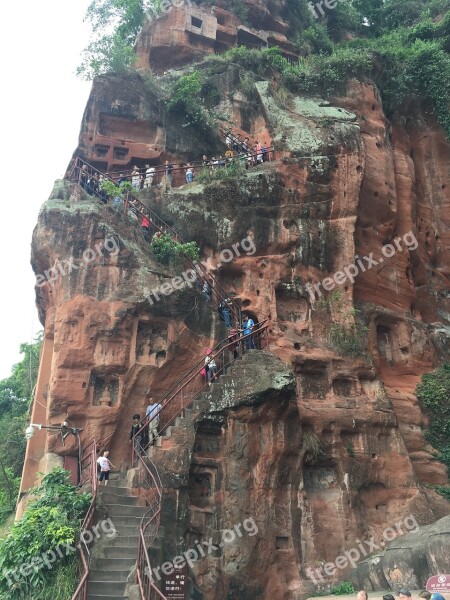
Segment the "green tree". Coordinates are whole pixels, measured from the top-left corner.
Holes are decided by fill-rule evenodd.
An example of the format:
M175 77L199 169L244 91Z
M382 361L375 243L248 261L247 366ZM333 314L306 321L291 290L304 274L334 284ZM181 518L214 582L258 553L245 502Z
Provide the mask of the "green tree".
M31 401L38 374L42 341L43 336L41 332L32 344L25 343L20 345L20 350L23 355L22 361L13 366L11 375L7 378L0 381L0 430L2 434L0 438L0 522L14 510L19 485L26 445L24 434Z
M121 72L126 71L132 67L135 57L133 47L137 36L144 22L146 13L150 8L158 8L158 3L147 0L93 0L87 10L85 20L90 23L92 30L90 43L84 51L82 61L76 73L83 78L88 80L98 75L111 72Z

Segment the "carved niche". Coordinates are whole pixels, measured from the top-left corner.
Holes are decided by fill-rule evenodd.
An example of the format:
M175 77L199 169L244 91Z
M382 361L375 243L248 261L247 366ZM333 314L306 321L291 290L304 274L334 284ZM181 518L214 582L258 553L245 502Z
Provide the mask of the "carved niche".
M138 325L136 344L136 362L143 364L160 367L165 363L167 357L168 337L167 327L163 325L156 325L151 323L140 321Z

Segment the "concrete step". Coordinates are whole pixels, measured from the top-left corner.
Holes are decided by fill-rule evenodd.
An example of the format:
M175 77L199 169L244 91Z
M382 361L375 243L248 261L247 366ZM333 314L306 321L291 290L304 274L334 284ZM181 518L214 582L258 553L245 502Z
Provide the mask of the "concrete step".
M132 493L132 488L127 486L128 487L119 486L111 484L107 486L99 486L98 491L99 495L108 494L112 496L135 497Z
M136 556L130 555L123 557L99 558L95 559L93 572L96 572L111 575L110 579L113 580L114 578L111 574L123 572L128 572L136 562ZM95 576L93 579L97 579Z
M110 506L119 504L121 505L136 506L145 507L145 498L129 495L124 495L120 493L112 493L108 491L102 491L101 496L103 503L109 507Z
M110 490L114 490L118 492L123 492L125 496L126 494L127 496L127 492L131 493L131 486L124 480L120 480L116 481L110 481L107 486L102 485L100 486L99 484L99 490L100 488L101 487L101 494L103 491Z
M98 594L108 599L113 598L123 598L125 590L125 581L121 582L112 580L114 581L94 580L93 578L89 580L88 587L88 594L94 596L94 597Z
M125 583L129 575L131 569L133 565L132 564L128 570L128 568L122 571L116 570L105 571L102 569L91 569L90 574L92 578L91 582L108 582ZM90 591L91 587L91 583L89 583L88 588Z
M106 595L98 593L99 594L94 594L88 593L86 599L87 600L110 600L110 598L121 598L122 600L126 599L128 600L129 596L128 595L124 596L123 595L115 596L111 596L110 594Z
M110 546L105 548L105 554L107 558L132 558L136 561L138 544L139 539L137 537L134 545L127 545L129 546L120 545Z
M109 538L109 548L120 547L137 548L139 537L138 529L137 528L135 535L119 535L113 538Z
M122 479L125 477L125 472L121 471L110 471L109 478L110 481L114 480L115 481Z
M107 506L108 512L114 523L114 517L115 515L127 517L133 516L136 517L141 517L150 509L145 506L141 506L122 504L115 504L109 503L105 506Z
M117 516L112 519L115 527L119 537L130 537L137 536L139 531L139 527L141 519L137 517L121 517Z

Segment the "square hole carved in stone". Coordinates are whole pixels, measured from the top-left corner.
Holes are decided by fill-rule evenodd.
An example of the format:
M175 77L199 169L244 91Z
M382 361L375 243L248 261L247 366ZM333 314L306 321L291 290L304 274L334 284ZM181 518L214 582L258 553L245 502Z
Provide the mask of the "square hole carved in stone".
M287 536L277 536L276 539L276 549L279 550L288 550L289 548L289 537Z

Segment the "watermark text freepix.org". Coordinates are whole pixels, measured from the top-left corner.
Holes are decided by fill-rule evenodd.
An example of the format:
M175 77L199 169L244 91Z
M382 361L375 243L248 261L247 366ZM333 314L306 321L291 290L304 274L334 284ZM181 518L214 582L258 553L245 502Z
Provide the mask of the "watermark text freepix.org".
M181 290L187 287L192 288L194 283L199 277L203 278L202 270L199 264L194 261L194 268L188 269L179 275L157 287L150 290L146 289L144 293L151 306L160 300L162 296L168 296L177 290ZM231 248L225 248L219 253L217 266L220 267L222 264L231 262L236 257L241 256L241 248L246 255L252 256L257 250L252 239L245 237L239 242L232 244Z
M13 570L4 570L2 574L6 579L9 586L13 586L29 576L34 572L38 572L42 568L52 569L55 562L72 554L83 544L88 545L95 539L101 538L103 532L108 537L114 536L117 532L112 520L109 518L98 523L90 530L83 530L80 535L79 541L76 547L70 543L66 542L59 544L53 549L42 553L41 556L35 556L29 562L25 562Z
M318 0L320 1L313 5L312 1L308 2L308 7L312 15L316 19L320 18L316 11L320 11L320 16L325 16L326 12L325 12L322 7L324 4L326 8L331 10L335 8L339 2L345 2L348 0Z
M95 245L94 248L86 248L82 255L82 264L78 265L74 263L74 258L72 257L67 260L57 260L53 267L36 276L36 285L40 288L46 284L56 282L61 275L70 274L73 270L77 270L86 265L96 260L97 256L103 256L103 250L105 250L113 256L117 255L120 249L118 242L114 237L107 237L105 240Z
M359 559L367 556L374 552L383 548L387 542L394 540L398 536L411 531L415 532L420 528L413 514L410 514L402 521L395 523L393 527L388 527L383 531L381 540L379 544L376 543L374 536L367 540L362 541L356 540L357 546L346 551L341 555L337 556L334 562L325 563L323 566L315 569L310 568L306 569L306 574L314 584L324 581L323 572L327 577L332 577L335 573L337 569L345 569L350 565L355 568Z
M355 257L356 262L345 267L341 271L336 271L332 277L328 277L315 284L306 283L305 288L308 292L313 303L316 300L315 293L320 297L322 296L321 286L326 291L331 291L338 285L342 285L349 281L353 284L356 277L360 272L364 272L384 262L384 258L380 258L376 261L373 257L374 252L370 252L369 256ZM412 232L409 232L400 237L395 238L392 243L384 245L381 250L385 258L390 258L397 252L403 252L402 242L408 250L415 250L418 246L418 241Z
M258 533L258 528L253 517L245 519L242 523L237 524L233 528L222 531L221 540L217 545L213 544L212 536L200 544L195 540L196 547L186 551L181 555L177 556L171 561L166 562L159 566L152 569L152 577L160 581L162 576L160 573L160 569L164 575L172 575L175 569L179 569L185 566L186 562L192 568L196 561L209 555L223 547L234 542L237 536L242 538L243 534L242 529L251 537ZM149 575L147 569L146 568L146 574Z
M180 8L184 5L191 7L193 6L191 0L162 0L157 8L156 6L148 9L146 15L148 20L151 21L156 20L164 14L168 14L173 8Z

